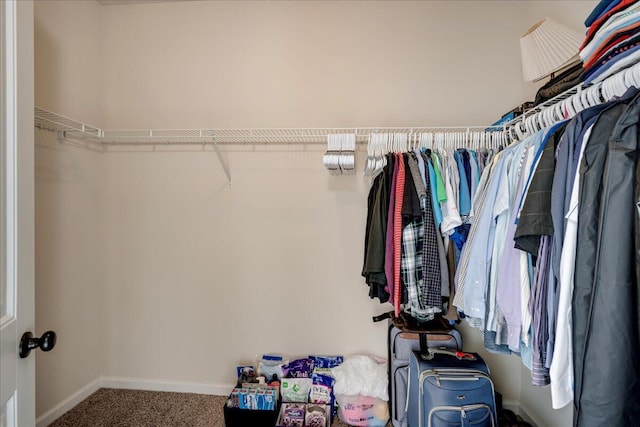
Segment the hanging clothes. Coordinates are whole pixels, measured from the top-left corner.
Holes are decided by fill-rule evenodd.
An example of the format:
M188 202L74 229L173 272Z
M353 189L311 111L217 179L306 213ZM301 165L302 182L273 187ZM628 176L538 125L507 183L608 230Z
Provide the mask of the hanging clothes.
M463 312L470 325L483 330L485 347L493 352L517 353L531 370L532 383L539 386L551 384L553 407L559 408L574 400L575 426L640 425L640 382L640 366L637 362L640 339L638 271L640 263L640 208L640 178L638 133L640 125L640 94L633 88L618 99L583 110L568 121L540 131L504 149L486 166L473 199L475 206L471 229L456 271L453 304Z
M390 189L392 182L393 160L387 162L383 172L376 177L368 196L368 208L363 269L362 274L370 288L369 294L370 298L379 298L381 302L389 301L388 278L386 273L385 264L387 234L389 197L391 193Z
M588 180L591 174L590 167L583 174L585 183L582 189L581 200L588 201L592 196L599 200L599 208L595 213L594 222L585 224L579 215L578 240L580 247L576 261L575 291L572 307L574 318L574 338L573 347L575 379L574 426L593 426L610 425L617 426L640 425L640 368L637 355L640 348L638 305L639 287L637 273L637 244L631 231L634 226L634 215L637 211L634 197L637 184L638 151L640 147L638 141L640 113L640 96L636 93L631 101L618 104L620 108L613 107L610 114L602 115L615 123L612 131L593 162L606 164L601 173L599 167L592 172L601 179L596 188ZM591 265L587 266L583 254L583 243L590 247L595 256L591 260ZM586 146L584 165L589 165L590 146ZM587 229L587 224L596 231Z
M455 265L470 225L464 225L459 213L461 200L455 195L465 194L469 211L472 204L469 187L480 184L480 172L485 166L483 162L490 154L489 149L481 156L471 150L461 149L450 152L423 149L404 153L395 153L387 155L387 164L373 181L368 199L367 228L365 234L365 257L362 274L370 288L369 296L392 304L397 315L402 309L420 321L428 321L443 310L443 301L455 295L452 279L455 273ZM457 320L457 313L449 309L448 317L452 320ZM465 175L461 177L457 175L461 170Z

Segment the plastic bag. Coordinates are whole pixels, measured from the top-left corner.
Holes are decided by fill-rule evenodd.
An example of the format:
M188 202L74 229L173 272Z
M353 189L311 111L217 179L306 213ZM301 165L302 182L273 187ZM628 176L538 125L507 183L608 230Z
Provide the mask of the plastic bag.
M352 396L336 395L336 399L338 406L338 416L343 422L352 426L367 427L385 427L389 419L389 409L388 402L376 398L364 396Z
M303 359L297 359L290 362L282 366L282 371L285 377L290 378L310 378L313 368L313 360L308 358Z
M359 395L372 397L387 401L389 400L388 391L388 377L386 360L366 355L357 355L347 357L341 365L331 369L335 382L333 391L335 395Z
M328 376L314 373L311 377L313 382L310 393L309 398L310 402L314 403L323 404L333 404L333 385L335 381L333 378Z
M283 402L307 402L312 384L312 378L283 378L281 384L281 394Z
M344 360L343 356L339 355L334 356L330 356L310 355L309 358L312 359L314 368L332 368L337 366L341 364Z
M280 379L284 376L283 373L282 367L289 362L289 359L281 355L275 354L265 354L257 360L258 370L258 374L264 375L266 379L271 380L275 374L278 379Z

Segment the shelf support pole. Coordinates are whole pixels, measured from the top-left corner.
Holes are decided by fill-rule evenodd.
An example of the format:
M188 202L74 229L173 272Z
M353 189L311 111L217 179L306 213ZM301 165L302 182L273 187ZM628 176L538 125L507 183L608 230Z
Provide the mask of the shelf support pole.
M214 138L212 142L215 152L227 178L229 188L232 184L229 168L224 158L218 143Z

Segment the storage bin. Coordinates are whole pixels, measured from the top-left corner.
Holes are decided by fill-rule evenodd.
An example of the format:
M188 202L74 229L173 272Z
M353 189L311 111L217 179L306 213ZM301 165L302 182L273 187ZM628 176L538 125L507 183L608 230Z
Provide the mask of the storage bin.
M256 410L236 408L230 408L225 403L223 410L224 413L225 427L274 427L279 413L279 406L273 410Z

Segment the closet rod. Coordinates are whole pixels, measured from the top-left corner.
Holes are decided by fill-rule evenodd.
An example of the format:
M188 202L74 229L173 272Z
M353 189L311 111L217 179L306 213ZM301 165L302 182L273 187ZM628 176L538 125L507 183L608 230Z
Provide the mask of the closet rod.
M502 124L509 133L512 138L529 133L529 128L533 127L542 128L557 122L564 118L569 118L585 108L607 102L617 96L622 96L627 89L633 86L640 89L640 62L619 71L603 80L593 84L585 85L581 83L542 103L526 111L521 115L508 122Z

